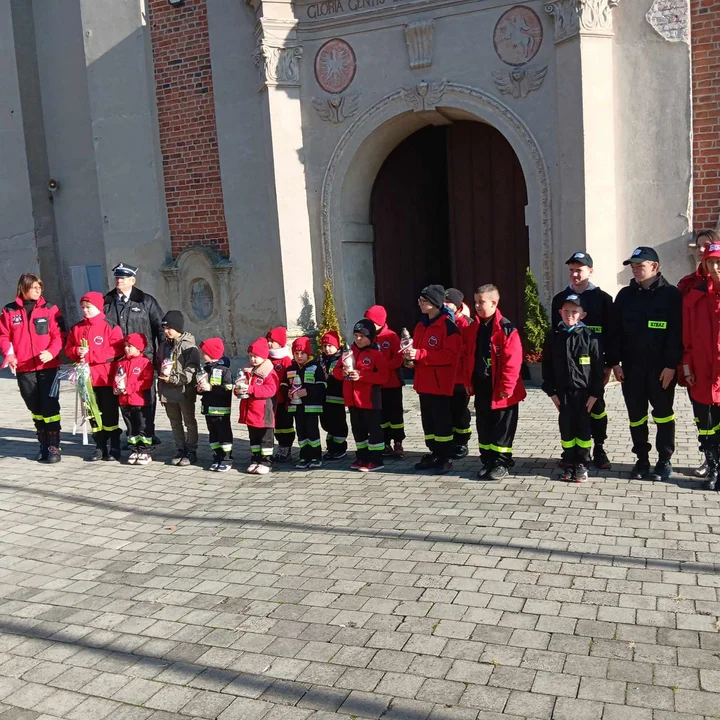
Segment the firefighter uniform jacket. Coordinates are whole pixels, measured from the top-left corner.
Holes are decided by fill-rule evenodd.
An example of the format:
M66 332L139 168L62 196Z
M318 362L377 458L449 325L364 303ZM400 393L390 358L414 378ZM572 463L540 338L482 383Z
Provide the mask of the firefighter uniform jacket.
M162 326L163 313L156 299L152 296L141 291L137 287L133 287L126 303L121 301L117 290L112 290L105 295L104 312L110 321L120 326L124 336L134 333L143 333L148 341L144 354L151 359L155 358L156 347L162 343L165 338Z
M684 383L685 368L690 375L695 375L695 384L688 389L692 400L703 405L720 405L720 297L719 288L710 287L711 281L707 278L699 278L683 299L683 336L684 354L682 362L683 367L679 374L680 381Z
M343 353L339 350L336 354L329 356L323 354L319 359L327 377L327 386L325 399L325 403L344 405L345 401L343 395L343 376L341 371L339 378L332 374L338 365L342 366L341 359Z
M589 396L599 397L603 389L603 360L598 339L590 328L582 323L570 328L561 322L547 336L543 353L542 369L543 373L542 390L550 396L557 395L562 397L567 391L587 390Z
M629 285L620 290L613 306L613 319L611 329L611 356L625 368L656 372L666 368L676 368L681 362L683 354L682 335L682 297L680 291L659 274L650 287L645 289L633 279Z
M204 364L203 368L208 376L208 381L211 387L210 391L199 393L201 397L201 414L210 416L227 415L231 414L233 382L228 359L224 357L217 361Z
M326 392L326 374L319 360L311 359L301 368L294 359L286 371L286 384L289 392L291 388L296 387L306 390L307 395L299 399L301 404L292 404L290 395L288 402L288 413L302 412L311 413L322 413ZM296 377L300 378L300 386L294 383Z
M288 368L293 361L288 349L286 348L282 348L286 353L288 353L274 359L271 355L270 360L272 362L280 384L278 392L277 401L278 406L287 404L287 392L286 373Z
M404 380L402 374L403 356L400 351L400 342L398 334L384 325L379 332L375 341L383 354L388 368L388 376L386 380L383 384L383 389L398 388L404 386Z
M460 331L462 344L461 352L458 364L455 381L456 385L462 385L466 386L470 385L472 381L472 377L475 347L472 334L469 329L471 325L475 322L472 318L468 318L465 314L458 312L455 318L455 323Z
M611 333L613 300L609 294L595 286L591 286L582 293L578 293L569 286L555 296L552 301L551 324L557 323L560 316L560 311L565 300L570 295L575 295L579 297L582 308L586 315L582 323L593 331L598 341L601 351L604 355L604 363L606 367L613 367L616 363L608 352L607 340Z
M358 348L354 343L351 348L353 353L355 367L359 375L359 380L352 380L345 378L342 363L338 363L335 367L333 373L335 379L343 381L343 391L345 406L368 410L382 410L381 392L383 385L387 380L388 372L387 363L383 354L376 344L372 344L364 348Z
M524 400L527 394L521 376L521 370L523 359L523 353L522 344L518 330L508 319L503 317L498 308L492 319L492 325L490 341L490 361L492 385L492 392L491 409L498 410L513 406ZM469 326L468 334L473 354L476 348L478 332L482 322L480 318L476 317L476 321ZM467 389L472 394L474 389L468 385ZM503 394L509 396L503 398ZM474 357L472 363L474 367Z
M125 373L126 391L118 396L120 406L127 406L144 407L151 404L150 392L154 379L154 368L150 359L143 355L133 357L125 357L118 362L117 368L123 368Z
M34 305L29 318L22 298L18 297L14 301L5 306L0 315L0 350L6 358L10 354L10 345L17 360L17 373L23 373L55 368L60 365L59 355L64 345L64 321L57 305L50 304L41 296ZM40 353L47 350L54 356L49 362L43 364L39 359Z
M87 344L88 350L85 356L84 360L90 367L92 386L97 387L106 387L114 385L115 361L123 356L124 352L122 330L116 325L106 320L104 313L100 313L93 318L85 318L72 327L68 335L65 351L68 358L74 362L80 362L79 348L84 340Z
M447 310L443 308L438 316L431 320L428 315L423 315L413 331L413 346L416 350L414 388L418 393L447 396L452 396L454 392L457 369L462 349L462 341L459 329L451 319Z
M249 398L241 399L239 422L250 427L263 428L274 428L275 422L275 416L276 398L279 386L279 379L270 360L266 360L259 367L254 367L251 374L248 392Z

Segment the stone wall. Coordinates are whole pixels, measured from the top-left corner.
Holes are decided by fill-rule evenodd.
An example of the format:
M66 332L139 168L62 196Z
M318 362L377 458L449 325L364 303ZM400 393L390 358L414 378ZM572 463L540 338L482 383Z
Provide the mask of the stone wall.
M717 33L720 26L720 0L691 0L691 28L693 103L693 126L694 140L693 149L694 171L694 230L713 227L718 224L720 208L720 125L718 119L720 115L720 55L718 51Z
M160 138L172 254L175 258L187 247L198 245L214 249L224 256L230 255L225 216L215 116L214 97L206 0L188 0L180 7L173 7L165 0L150 0L149 5Z

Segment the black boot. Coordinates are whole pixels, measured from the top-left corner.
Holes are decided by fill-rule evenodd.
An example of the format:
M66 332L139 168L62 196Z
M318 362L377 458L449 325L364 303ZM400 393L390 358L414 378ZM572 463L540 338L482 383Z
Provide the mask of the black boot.
M47 461L48 457L48 450L47 433L44 428L42 429L37 429L37 435L40 445L38 453L35 459L39 462L43 462Z
M60 430L57 431L47 431L48 455L46 462L50 464L61 462L60 435Z
M705 450L705 460L707 467L707 471L706 478L702 486L703 490L715 491L719 489L718 472L718 456L719 448L710 448Z
M646 456L639 456L638 459L630 473L630 479L647 479L650 474L650 467L649 458Z
M110 438L110 447L109 454L102 459L113 461L118 461L121 459L120 440L120 435L119 433Z

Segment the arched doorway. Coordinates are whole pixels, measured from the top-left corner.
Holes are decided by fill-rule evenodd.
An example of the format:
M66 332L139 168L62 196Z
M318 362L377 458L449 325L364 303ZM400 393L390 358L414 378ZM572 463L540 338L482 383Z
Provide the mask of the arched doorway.
M458 121L445 126L424 128L414 133L397 146L386 159L376 177L371 198L371 222L374 233L375 300L387 308L391 327L413 326L418 316L416 301L419 290L426 284L437 283L460 288L472 302L472 291L479 285L492 282L500 288L502 311L517 324L524 322L523 293L525 269L530 264L528 230L525 219L527 189L520 163L510 144L498 130L482 122Z

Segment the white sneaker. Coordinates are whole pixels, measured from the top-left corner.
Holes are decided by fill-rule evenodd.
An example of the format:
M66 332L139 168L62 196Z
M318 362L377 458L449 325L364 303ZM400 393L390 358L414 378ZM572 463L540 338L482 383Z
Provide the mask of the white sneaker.
M148 453L139 453L136 462L137 465L146 465L152 462L152 456Z
M214 463L209 466L208 470L214 472L218 470L219 464L220 463Z
M128 464L133 465L137 463L138 456L138 452L132 451L127 460Z
M248 466L248 467L246 472L250 474L257 474L258 467L258 463L254 462Z
M270 473L272 468L268 465L264 464L258 464L256 468L256 474L261 475L265 475Z
M219 472L228 472L231 468L231 463L222 462L217 464L216 471Z

